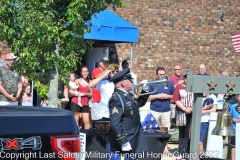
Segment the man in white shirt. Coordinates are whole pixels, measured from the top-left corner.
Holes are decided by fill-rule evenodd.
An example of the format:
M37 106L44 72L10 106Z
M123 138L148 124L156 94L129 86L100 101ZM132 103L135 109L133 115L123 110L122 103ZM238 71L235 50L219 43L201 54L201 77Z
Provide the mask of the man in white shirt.
M101 76L95 79L90 82L90 87L92 88L96 87L100 92L101 96L101 101L97 104L97 108L92 108L92 112L93 120L98 120L104 118L109 118L109 111L108 104L110 97L111 99L112 94L114 91L114 83L109 79L112 77L117 73L117 67L113 68L115 69L109 70L105 70ZM110 68L112 68L111 66Z

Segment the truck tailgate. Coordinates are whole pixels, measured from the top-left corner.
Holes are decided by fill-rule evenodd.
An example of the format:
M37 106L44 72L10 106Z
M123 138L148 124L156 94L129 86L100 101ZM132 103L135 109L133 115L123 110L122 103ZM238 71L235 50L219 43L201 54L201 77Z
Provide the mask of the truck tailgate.
M35 107L11 106L0 106L0 149L1 159L30 159L60 159L58 155L54 152L51 146L51 138L61 136L78 136L79 132L74 118L72 112L62 109Z

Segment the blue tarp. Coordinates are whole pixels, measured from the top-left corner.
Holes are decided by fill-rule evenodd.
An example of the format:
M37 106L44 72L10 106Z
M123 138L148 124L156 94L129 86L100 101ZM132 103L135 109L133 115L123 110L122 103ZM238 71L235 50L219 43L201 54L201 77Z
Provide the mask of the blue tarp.
M117 15L108 10L105 10L92 16L91 22L92 24L91 28L91 32L84 35L84 39L94 40L109 41L120 42L127 43L138 42L138 28L133 25L120 17Z

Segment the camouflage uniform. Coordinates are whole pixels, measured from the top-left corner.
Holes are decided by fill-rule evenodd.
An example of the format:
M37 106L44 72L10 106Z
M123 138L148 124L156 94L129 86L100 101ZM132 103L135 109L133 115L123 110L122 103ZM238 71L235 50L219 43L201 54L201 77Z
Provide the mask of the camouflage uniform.
M5 68L5 66L1 67L0 68L0 80L2 84L2 86L8 93L9 94L13 94L11 95L15 94L16 96L18 89L18 83L21 83L21 79L18 73L15 71ZM6 98L3 94L0 93L0 101L5 101L10 102L10 100Z

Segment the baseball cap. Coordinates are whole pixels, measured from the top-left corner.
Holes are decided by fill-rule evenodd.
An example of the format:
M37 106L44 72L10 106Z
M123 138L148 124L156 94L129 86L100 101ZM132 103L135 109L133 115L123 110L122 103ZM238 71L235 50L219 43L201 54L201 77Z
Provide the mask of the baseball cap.
M115 71L113 70L118 70L118 66L119 68L118 64L110 64L109 67L110 70Z
M17 59L18 57L13 54L13 53L9 53L13 56L13 59Z
M109 61L108 57L104 57L99 61L102 62L109 62Z

